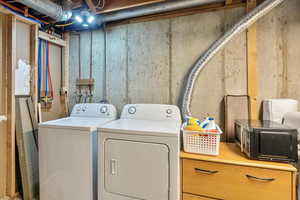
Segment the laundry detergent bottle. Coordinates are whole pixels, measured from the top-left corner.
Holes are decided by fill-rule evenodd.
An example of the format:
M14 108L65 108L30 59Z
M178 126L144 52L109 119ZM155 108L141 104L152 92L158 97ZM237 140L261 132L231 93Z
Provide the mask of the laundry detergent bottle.
M210 130L216 130L217 128L214 118L210 117L209 117L205 119L200 125L203 129Z

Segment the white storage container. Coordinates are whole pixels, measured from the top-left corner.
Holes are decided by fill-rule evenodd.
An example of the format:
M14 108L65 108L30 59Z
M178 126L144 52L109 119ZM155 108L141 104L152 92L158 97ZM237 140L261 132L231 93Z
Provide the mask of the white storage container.
M286 113L293 112L297 112L298 110L298 102L297 100L289 99L268 99L263 101L263 120L267 120L274 121L280 123L282 123L283 118Z
M184 151L189 153L193 153L211 155L215 155L213 156L219 155L220 138L222 133L221 129L217 126L219 132L209 132L203 133L198 131L194 131L184 130L184 128L182 128L183 135Z

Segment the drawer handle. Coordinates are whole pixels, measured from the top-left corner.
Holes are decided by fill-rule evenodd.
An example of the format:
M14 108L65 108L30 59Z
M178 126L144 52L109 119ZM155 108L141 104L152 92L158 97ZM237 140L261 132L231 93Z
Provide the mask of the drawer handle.
M273 178L261 178L253 176L247 174L246 176L248 179L252 179L262 181L268 182L275 181L275 179Z
M218 171L214 171L201 169L199 168L195 168L195 172L198 173L212 174L214 174L218 173Z

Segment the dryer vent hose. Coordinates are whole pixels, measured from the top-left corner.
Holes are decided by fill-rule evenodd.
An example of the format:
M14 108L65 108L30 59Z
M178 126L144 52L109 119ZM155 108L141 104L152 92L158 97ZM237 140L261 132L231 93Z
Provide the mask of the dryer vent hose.
M194 86L196 81L199 76L199 73L203 70L207 63L211 60L214 55L224 48L224 46L236 36L242 32L253 24L259 19L267 14L274 8L280 4L285 0L266 0L246 15L220 38L213 43L198 59L192 68L189 74L186 85L182 102L182 111L183 117L191 116L192 114L190 109Z

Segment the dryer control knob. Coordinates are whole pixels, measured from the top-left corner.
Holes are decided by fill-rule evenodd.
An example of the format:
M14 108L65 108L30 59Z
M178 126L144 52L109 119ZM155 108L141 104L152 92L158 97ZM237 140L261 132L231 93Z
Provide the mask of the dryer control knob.
M136 108L132 106L133 107L129 107L128 109L128 113L131 114L135 114L136 112Z
M103 114L107 112L108 110L107 106L103 106L100 108L100 112Z
M76 110L78 113L81 109L81 107L79 105Z
M166 112L168 114L172 114L172 110L171 109L167 109Z

